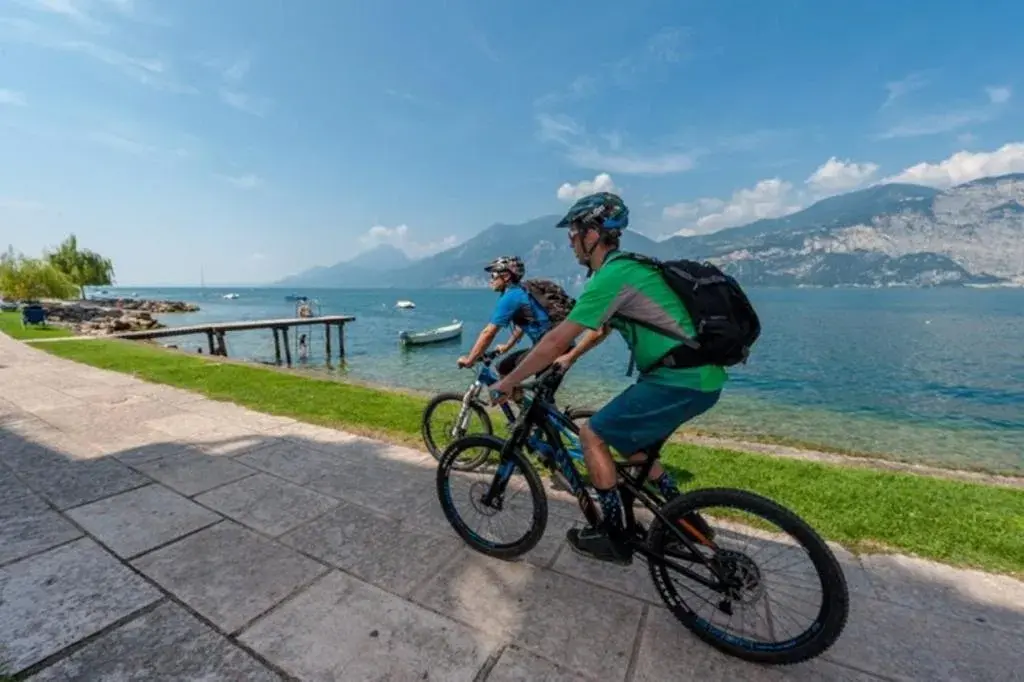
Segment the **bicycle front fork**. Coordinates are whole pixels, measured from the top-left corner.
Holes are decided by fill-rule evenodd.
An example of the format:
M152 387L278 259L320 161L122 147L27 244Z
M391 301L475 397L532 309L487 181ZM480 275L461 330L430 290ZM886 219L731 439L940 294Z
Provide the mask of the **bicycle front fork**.
M451 434L452 437L458 437L465 433L468 427L468 423L471 412L470 405L475 402L483 386L480 382L474 382L466 392L463 398L459 414L457 418Z

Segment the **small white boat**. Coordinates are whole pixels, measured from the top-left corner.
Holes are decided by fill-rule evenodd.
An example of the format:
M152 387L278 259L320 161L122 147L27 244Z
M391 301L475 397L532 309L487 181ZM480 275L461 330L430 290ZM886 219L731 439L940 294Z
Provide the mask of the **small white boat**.
M229 294L224 294L222 298L230 300L238 299L239 298L239 294L235 293L227 293Z
M396 302L395 307L400 308L406 309L410 309L415 308L415 304L411 301L407 300L400 300Z
M417 332L411 332L403 331L399 333L399 338L401 343L407 345L421 345L445 341L461 337L463 322L459 320L454 320L453 323L433 329Z

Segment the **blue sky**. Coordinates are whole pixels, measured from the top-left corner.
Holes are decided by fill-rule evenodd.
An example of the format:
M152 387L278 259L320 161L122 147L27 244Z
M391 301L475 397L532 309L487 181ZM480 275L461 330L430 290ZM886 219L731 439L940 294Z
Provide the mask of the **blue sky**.
M792 0L769 2L607 1L311 0L289 3L256 0L6 0L0 9L0 241L32 255L74 231L85 245L114 258L120 284L196 284L203 265L207 283L259 283L319 264L330 264L387 241L418 257L465 239L494 222L514 222L564 210L571 198L592 187L615 187L631 205L637 228L653 237L711 231L798 209L823 196L894 178L945 187L974 177L1024 170L1024 127L1018 97L1024 48L1013 32L1024 20L1024 5L1017 2L848 3Z

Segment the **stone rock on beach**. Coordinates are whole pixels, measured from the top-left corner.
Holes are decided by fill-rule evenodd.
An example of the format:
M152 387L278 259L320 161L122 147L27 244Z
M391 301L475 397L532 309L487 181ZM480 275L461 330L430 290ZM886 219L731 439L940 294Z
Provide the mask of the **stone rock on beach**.
M154 319L153 314L165 314L198 311L198 305L176 301L157 301L130 299L95 299L84 301L43 301L49 323L70 328L78 335L106 335L114 333L155 329L167 326Z

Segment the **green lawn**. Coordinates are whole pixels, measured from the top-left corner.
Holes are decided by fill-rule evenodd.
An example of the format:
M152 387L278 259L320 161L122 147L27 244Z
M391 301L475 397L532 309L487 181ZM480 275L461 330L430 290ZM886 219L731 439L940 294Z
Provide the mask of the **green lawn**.
M694 476L687 486L732 486L754 490L794 509L827 537L854 549L893 550L960 565L1024 575L1024 491L901 473L854 468L675 443L667 446L664 457L669 468L682 475L684 470ZM166 351L153 346L122 341L104 340L40 344L36 347L58 356L103 368L134 374L140 378L200 392L212 398L232 401L263 412L293 417L304 421L348 429L422 447L419 432L424 398L327 380L312 379L270 369Z
M16 339L31 340L44 338L63 337L71 336L71 332L67 328L47 325L22 327L21 312L0 312L0 331Z

